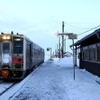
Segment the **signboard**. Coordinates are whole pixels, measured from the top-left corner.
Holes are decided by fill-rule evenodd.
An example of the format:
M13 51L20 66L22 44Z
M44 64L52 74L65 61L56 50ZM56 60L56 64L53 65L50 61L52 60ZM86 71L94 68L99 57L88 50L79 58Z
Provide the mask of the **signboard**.
M58 33L58 37L60 35L64 35L68 36L69 35L73 35L73 33Z
M72 39L77 39L77 34L71 34L67 36L69 37L67 38Z

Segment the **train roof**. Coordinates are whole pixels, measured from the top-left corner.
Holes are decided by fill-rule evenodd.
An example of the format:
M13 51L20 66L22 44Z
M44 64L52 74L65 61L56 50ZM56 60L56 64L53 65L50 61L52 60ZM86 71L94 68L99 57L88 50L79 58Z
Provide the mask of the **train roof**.
M92 37L96 35L100 37L100 28L96 30L92 33L84 37L80 40L75 43L74 46L82 45L81 44L81 43ZM71 46L72 46L72 45L71 44Z
M31 40L24 35L22 34L16 33L18 34L13 34L13 32L9 33L3 33L3 31L0 35L0 36L5 35L9 35L13 37L13 36L18 37L22 37L26 39L27 39L32 42Z
M3 31L0 35L0 36L3 35L9 35L17 37L23 37L23 38L28 40L29 41L33 43L42 49L43 49L43 48L39 46L39 45L35 43L27 37L25 35L17 33L18 34L13 34L13 32L9 33L3 33Z
M20 33L14 34L12 33L14 32L8 33L4 33L2 31L0 35L6 35L17 36L26 37L22 34L18 34Z

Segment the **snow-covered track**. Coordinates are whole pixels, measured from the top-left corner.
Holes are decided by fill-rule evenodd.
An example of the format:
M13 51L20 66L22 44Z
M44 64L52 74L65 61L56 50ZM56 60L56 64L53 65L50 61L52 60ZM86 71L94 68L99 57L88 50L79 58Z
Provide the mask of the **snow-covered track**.
M1 95L0 96L0 100L4 100L2 99L7 100L9 100L22 88L33 76L38 70L39 68L43 66L44 63L37 68L24 79L22 81L18 82L5 92ZM1 86L0 85L0 87L1 87Z
M17 82L2 82L4 81L0 82L0 97L2 95L7 91L13 87L16 83Z
M96 80L97 83L100 84L100 81Z

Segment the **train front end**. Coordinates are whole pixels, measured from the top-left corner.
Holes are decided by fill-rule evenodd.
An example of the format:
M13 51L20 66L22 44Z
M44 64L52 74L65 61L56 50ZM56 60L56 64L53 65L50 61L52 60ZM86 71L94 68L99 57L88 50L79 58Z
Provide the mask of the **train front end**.
M24 38L20 36L11 34L1 34L0 37L0 78L3 79L22 79L24 76L23 71L24 61L23 46Z

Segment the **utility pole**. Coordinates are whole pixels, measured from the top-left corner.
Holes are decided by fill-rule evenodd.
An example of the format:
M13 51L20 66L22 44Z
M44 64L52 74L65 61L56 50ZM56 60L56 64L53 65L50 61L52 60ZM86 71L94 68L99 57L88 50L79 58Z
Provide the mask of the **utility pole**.
M62 58L65 56L63 55L64 53L64 35L62 35ZM62 34L64 34L64 20L62 23Z

